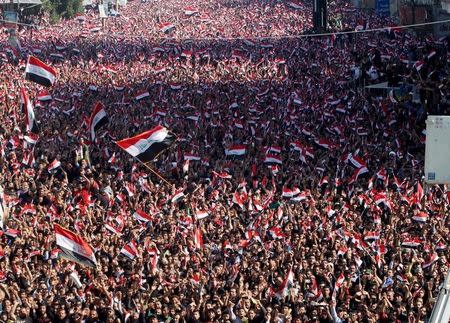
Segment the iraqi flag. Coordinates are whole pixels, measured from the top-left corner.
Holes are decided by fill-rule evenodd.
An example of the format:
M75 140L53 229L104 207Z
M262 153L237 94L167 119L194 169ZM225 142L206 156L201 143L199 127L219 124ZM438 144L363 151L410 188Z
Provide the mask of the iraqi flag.
M49 173L53 173L61 166L61 162L56 159L54 160L49 164L48 168L47 168Z
M241 156L246 154L246 146L244 145L232 145L230 148L225 150L225 155L228 156Z
M139 101L150 96L150 95L148 91L144 91L139 93L135 96L135 100L138 101Z
M363 168L361 167L366 167L366 163L365 162L361 157L357 156L352 156L351 153L348 159L352 165L356 167L358 169Z
M404 238L402 242L401 241L401 246L403 247L414 248L419 246L423 243L422 242L419 238Z
M423 263L422 264L422 268L425 269L429 267L436 262L439 258L439 256L435 253L434 253Z
M356 182L359 177L360 176L364 174L368 173L368 169L366 167L362 167L356 170L355 171L352 176L348 182L349 185L355 182Z
M140 222L146 223L147 222L152 221L152 216L146 213L141 210L136 210L133 214L133 218Z
M190 161L200 161L201 159L201 157L192 153L185 153L184 156L184 160L187 161L187 160Z
M165 23L161 23L159 26L160 31L164 33L168 33L169 32L175 28L175 25L171 23L167 23L169 22Z
M57 75L55 70L38 59L32 56L29 56L28 59L25 72L25 77L26 79L47 87L51 86L55 83Z
M98 102L94 105L94 109L91 115L89 123L89 128L92 142L93 141L94 143L96 136L96 132L103 126L108 123L108 118L106 112L102 103Z
M39 136L37 134L30 132L23 136L26 143L30 144L31 145L35 145L37 142L39 138Z
M238 205L241 209L245 209L244 205L244 201L243 200L237 191L233 193L232 202Z
M323 148L328 150L334 148L334 144L330 141L327 139L316 139L315 142L319 147Z
M96 260L93 248L85 241L79 236L73 232L66 229L62 227L55 223L54 227L56 238L56 243L60 249L60 256L83 265L96 268Z
M154 128L148 131L142 133L134 137L124 139L116 142L117 145L129 153L129 154L143 162L143 163L151 161L157 157L160 153L172 145L175 140L174 138L165 127L159 125Z
M204 244L203 239L203 237L201 229L197 228L194 232L194 247L197 249L203 249Z
M181 189L174 191L176 192L172 195L171 200L172 203L176 203L182 199L185 195L184 194L184 190L182 187Z
M38 132L38 128L36 123L34 109L32 104L28 97L28 96L24 88L22 88L20 94L20 99L23 113L25 114L26 130L32 132L32 133L36 133Z
M292 287L294 279L294 275L292 271L292 268L290 268L285 278L282 283L278 289L275 293L275 296L279 299L281 299L288 295L289 288L291 288Z
M198 210L197 212L196 210L195 216L197 220L200 220L205 218L209 216L209 213L206 211L202 210Z
M37 96L37 100L44 102L44 101L48 101L52 100L52 97L48 91L44 89L45 90L40 91Z
M231 175L226 172L220 172L220 173L213 171L212 173L214 177L218 177L222 179L231 179L232 177Z
M132 241L128 243L121 249L120 254L121 254L132 260L137 257L139 253L138 252L136 244L134 241Z
M284 187L283 186L282 193L282 197L287 198L291 198L300 194L300 190L297 188L291 189Z
M198 10L190 6L185 8L184 9L184 14L188 16L190 16L194 15L198 13Z
M281 165L282 163L282 159L272 154L267 154L264 160L264 163L272 165L277 164Z
M427 214L424 212L419 212L413 216L412 219L417 222L423 223L427 222L428 218L428 214Z
M372 231L370 231L366 233L364 237L364 240L376 240L380 239L380 233L378 232Z

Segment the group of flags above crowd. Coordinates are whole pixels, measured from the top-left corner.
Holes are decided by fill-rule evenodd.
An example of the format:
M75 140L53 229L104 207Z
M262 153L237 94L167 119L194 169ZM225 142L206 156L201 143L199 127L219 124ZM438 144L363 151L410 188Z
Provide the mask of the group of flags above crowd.
M146 163L152 161L163 151L172 145L175 141L175 136L168 131L165 127L159 125L150 130L133 137L124 139L116 142L117 145L141 162ZM56 238L56 242L60 249L60 255L70 260L89 266L95 267L96 261L93 248L82 238L77 234L60 226L55 223L54 227ZM31 55L28 59L25 71L25 78L31 81L46 87L50 87L54 85L57 79L57 74L54 69ZM26 128L27 134L23 137L27 138L26 142L32 146L36 144L38 136L38 128L35 114L33 106L27 95L26 90L22 88L20 94L20 98L22 109L25 115ZM88 128L91 141L95 143L96 133L102 127L108 123L108 119L103 103L97 102L94 106L89 122ZM134 243L131 242L122 249L121 253L130 258L134 258L138 254ZM48 165L48 172L53 172L62 165L57 159ZM142 211L137 213L140 220L150 217ZM48 92L43 92L39 99L45 99L49 96ZM3 201L0 200L2 208L1 219L3 219ZM30 156L32 156L34 149L31 149ZM182 194L174 197L177 199L183 195Z
M176 137L171 131L160 125L132 137L123 139L115 142L119 147L144 164L154 160L162 152L174 144ZM55 225L56 240L62 255L71 260L90 266L95 266L96 262L93 249L79 235L59 226ZM53 68L34 57L29 56L26 68L26 79L47 87L53 86L57 80L57 73ZM363 204L392 208L391 201L388 195L373 190L373 181L380 181L388 186L388 177L383 167L369 181L368 194L362 194L358 197ZM25 114L26 128L27 133L24 137L27 143L32 146L36 143L39 131L32 103L29 99L25 89L21 89L20 95L22 108ZM98 131L109 122L105 107L100 101L94 105L88 124L89 135L91 142L95 144ZM272 200L273 194L264 201L257 202L246 193L244 185L244 191L239 193L239 187L232 196L232 203L244 210L265 210ZM356 153L347 153L339 160L356 168L347 184L355 183L359 177L369 172L366 161ZM262 162L268 166L274 174L283 163L282 156L283 147L273 145L264 147L264 156ZM405 187L393 174L394 182L398 189L406 191L401 201L407 201L408 205L420 204L424 196L423 191L419 183L415 187ZM294 188L283 187L281 197L287 201L300 202L314 199L309 192ZM300 153L300 160L305 163L307 158L314 158L314 149L299 141L292 141L289 146L292 150ZM235 158L243 157L248 154L247 144L231 144L225 150L225 156ZM329 140L312 136L311 132L305 128L301 130L305 136L311 138L318 148L328 150L335 148L335 144ZM137 255L136 243L132 241L124 246L121 253L132 259ZM369 232L366 237L361 237L359 244L365 244L365 241L379 241L379 232ZM139 209L132 216L140 222L147 222L152 217ZM202 249L203 241L202 234L200 229L196 229L194 233L195 246ZM184 189L177 189L170 198L171 203L176 203L184 197ZM184 155L185 165L192 161L199 161L201 157L192 152ZM197 210L194 215L198 221L209 216L209 210ZM276 239L282 238L283 234L280 228L274 227L268 231ZM421 212L414 215L413 220L422 223L427 221L427 214ZM213 178L218 179L228 179L232 176L224 171L217 173L213 171ZM53 172L61 166L60 161L54 160L48 167L48 172ZM47 100L52 97L48 92L42 91L36 96L40 100ZM136 96L137 101L149 96L148 90ZM320 181L319 186L328 183L328 179L325 175ZM329 217L338 211L331 208L327 210ZM410 246L411 241L406 237L403 242L405 246ZM290 284L290 273L284 283L284 287ZM406 195L411 193L415 190L414 198L408 198ZM252 164L252 174L256 174L256 165ZM340 179L337 174L335 186L339 186ZM115 230L113 226L109 226L110 230ZM242 123L235 127L242 128ZM342 130L337 129L337 134ZM186 172L184 165L182 170ZM31 160L33 154L31 149ZM374 247L378 250L379 246Z

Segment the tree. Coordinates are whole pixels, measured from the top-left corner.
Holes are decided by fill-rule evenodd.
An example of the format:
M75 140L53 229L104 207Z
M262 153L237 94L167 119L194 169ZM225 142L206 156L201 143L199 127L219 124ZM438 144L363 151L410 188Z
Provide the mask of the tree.
M61 17L66 18L71 18L78 13L82 12L83 9L82 4L82 0L49 0L43 3L43 9L49 12L51 17L52 22L58 21Z

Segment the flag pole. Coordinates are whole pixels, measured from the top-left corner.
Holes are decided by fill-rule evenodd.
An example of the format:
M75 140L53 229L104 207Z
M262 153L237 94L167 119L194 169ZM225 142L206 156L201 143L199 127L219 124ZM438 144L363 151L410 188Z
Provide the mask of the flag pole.
M154 170L149 166L145 163L144 163L138 159L136 157L135 159L137 160L149 170L159 178L170 187L172 187L172 184L169 182L157 172Z
M167 181L167 180L154 170L145 163L140 160L137 158L133 156L134 160L135 159L149 170L159 178L166 184L171 187L172 185L171 183ZM116 141L112 141L117 145L118 145Z

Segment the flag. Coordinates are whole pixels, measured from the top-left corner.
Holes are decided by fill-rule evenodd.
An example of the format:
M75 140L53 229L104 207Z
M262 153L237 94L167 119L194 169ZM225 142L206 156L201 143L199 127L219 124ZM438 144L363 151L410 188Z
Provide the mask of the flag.
M135 257L138 256L138 252L137 247L135 241L131 241L125 245L124 246L121 250L120 253L125 256L132 260L134 260Z
M200 210L195 213L195 216L198 221L199 220L203 219L209 216L209 212Z
M282 190L282 197L287 198L291 198L299 194L300 194L300 190L297 188L290 189L285 187L283 187Z
M93 141L94 142L96 137L96 133L103 125L107 124L108 120L103 104L99 102L98 101L95 105L89 121L89 126L91 137L91 141Z
M37 100L42 101L48 101L52 100L52 97L47 90L43 90L39 92L37 96Z
M194 247L198 249L203 249L203 245L204 246L202 233L200 228L196 228L194 232Z
M171 23L167 23L169 22L165 23L161 23L159 26L160 31L164 33L168 33L170 31L175 28L175 25Z
M422 264L422 268L425 269L429 267L436 262L439 258L439 256L435 253L434 253L430 256L429 256L427 260L423 263Z
M275 296L279 299L283 298L288 295L289 288L291 288L293 284L294 280L294 275L292 271L292 267L291 267L288 272L285 278L280 286L276 292L275 291Z
M188 173L189 169L189 165L190 161L189 159L185 160L184 160L182 168L183 172L183 174L184 174Z
M151 221L152 221L152 216L148 214L141 210L136 210L133 214L133 218L140 222L144 222L145 223Z
M184 14L188 16L191 16L198 13L198 10L190 6L185 8L184 9Z
M415 198L416 196L416 201L414 202L419 203L420 203L424 196L424 192L422 187L419 181L417 184L416 193Z
M271 235L273 239L283 239L285 236L280 227L273 227L268 231L270 235Z
M272 154L267 154L265 158L264 163L271 164L282 164L282 160L278 157Z
M5 235L6 235L11 238L16 238L21 234L20 230L9 228L5 231Z
M386 169L382 168L376 173L377 178L383 181L386 181L387 177Z
M354 166L358 169L363 168L361 167L366 167L366 164L364 160L358 156L353 156L351 153L348 158L348 159L351 163Z
M26 74L25 76L27 80L29 80L44 86L50 87L55 83L57 74L55 70L38 59L32 56L29 56L28 59L25 72Z
M171 202L173 203L177 203L180 200L185 196L184 193L184 188L182 188L177 190L176 190L174 194L171 198Z
M70 260L86 266L92 267L96 267L96 261L93 248L79 236L71 231L64 228L57 224L55 224L54 227L56 238L56 243L60 248L60 255Z
M0 229L3 229L4 220L5 212L6 214L5 210L6 208L4 204L4 195L2 186L0 184Z
M351 184L355 182L358 178L360 176L368 172L368 169L364 166L356 170L355 171L352 176L348 183L349 184Z
M429 215L424 212L419 212L413 216L412 219L415 221L423 223L427 222L428 216Z
M134 137L124 139L116 142L117 145L144 163L151 161L157 157L157 155L169 147L175 140L165 127L159 125L154 128L148 131L142 133Z
M137 101L141 100L150 96L148 91L144 91L139 93L135 96L135 100Z
M56 159L54 160L49 164L48 168L48 172L52 173L53 172L58 168L61 166L61 162Z
M315 142L320 147L328 150L334 148L334 144L330 141L327 139L316 139Z
M20 94L20 98L22 109L22 110L25 114L26 130L32 132L32 133L36 133L38 132L38 128L36 123L34 109L32 104L28 97L28 96L24 88L22 88Z
M238 156L245 155L246 153L246 146L244 145L232 145L230 148L225 150L225 155L228 156Z
M339 290L339 289L342 285L344 283L345 279L344 273L341 273L339 277L337 279L335 283L335 290Z
M218 173L214 171L212 172L214 177L218 177L222 179L231 179L232 177L231 175L226 172L222 172Z
M412 248L420 246L422 243L422 241L418 238L404 238L401 243L402 247L410 247Z
M430 59L434 56L436 55L436 52L437 51L433 50L428 54L427 58Z
M24 137L25 142L31 145L35 145L37 142L39 138L39 136L37 134L30 132L28 134L24 135L23 139Z
M189 153L185 153L187 154L184 154L184 160L187 161L185 160L194 161L200 161L201 159L201 157L197 155Z
M245 209L244 204L244 203L243 199L242 199L237 191L235 191L232 198L232 202L238 205L241 209Z
M414 64L414 68L419 72L423 67L424 66L424 62L422 61L416 61Z
M304 7L302 3L298 1L294 0L292 0L287 3L288 6L294 9L303 9Z
M380 239L380 233L378 232L370 231L366 233L364 237L364 240L376 240Z

